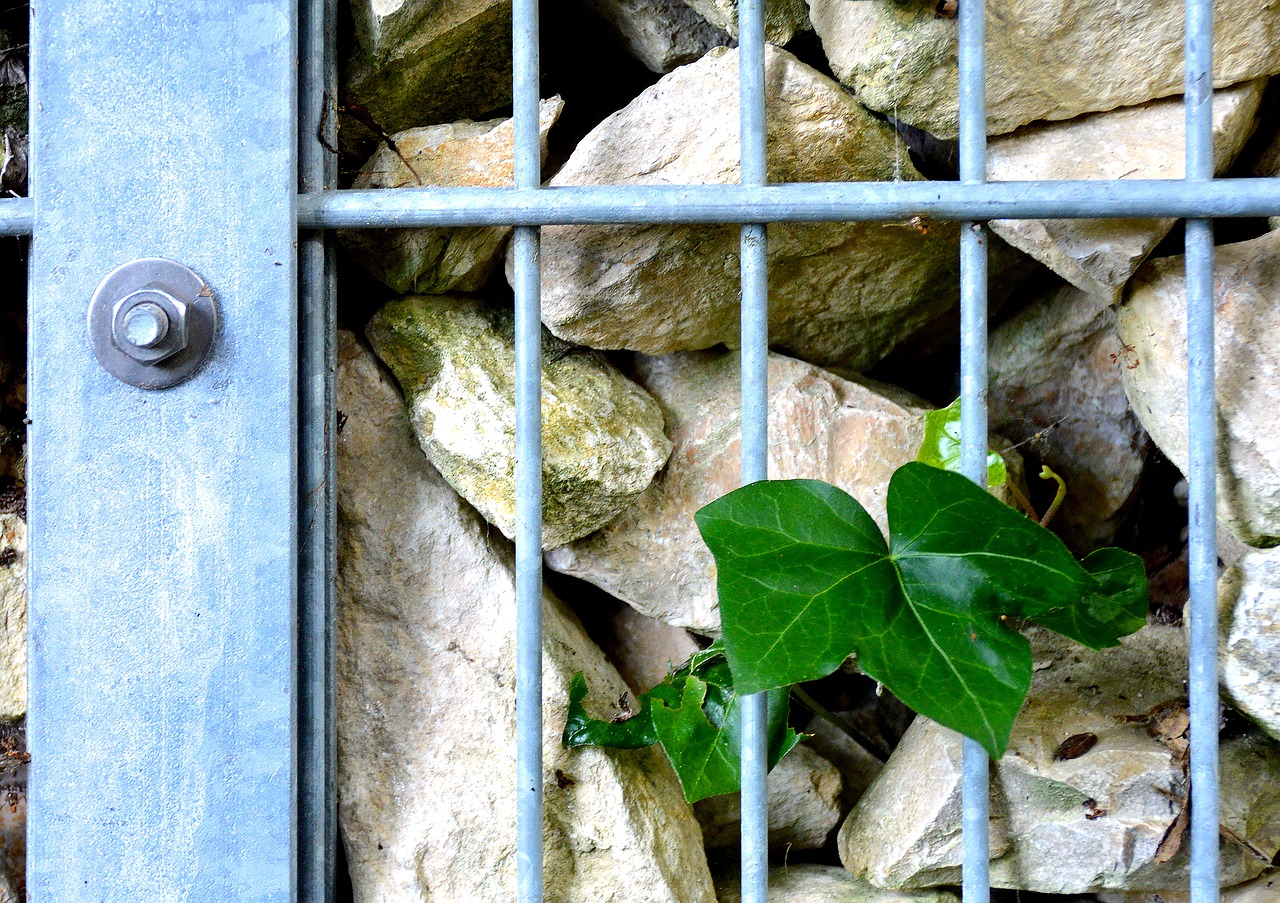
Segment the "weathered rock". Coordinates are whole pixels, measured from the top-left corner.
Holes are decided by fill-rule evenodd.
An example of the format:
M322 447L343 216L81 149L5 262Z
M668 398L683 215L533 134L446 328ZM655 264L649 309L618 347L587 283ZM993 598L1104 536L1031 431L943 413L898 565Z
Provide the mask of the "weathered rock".
M629 686L637 693L643 693L659 683L675 668L688 661L691 656L702 648L694 636L685 630L644 615L625 603L614 601L612 608L606 613L603 624L593 634Z
M596 348L625 348L651 354L738 344L740 301L740 229L730 226L549 226L543 229L543 320L554 334ZM958 295L958 225L938 223L920 231L906 223L777 224L769 228L771 344L808 361L861 369L882 357L906 336L956 306ZM738 52L718 48L697 62L675 70L603 122L579 144L551 185L734 183L739 181ZM786 52L766 47L770 182L919 179L893 129L871 116L839 85ZM993 241L990 268L997 275L1017 253Z
M799 850L822 848L841 817L841 777L834 765L812 749L801 744L783 758L768 775L766 787L767 791L769 845L773 848ZM741 811L739 794L730 794L703 799L694 805L694 811L702 826L705 844L708 849L736 846L740 843Z
M1218 515L1246 544L1268 546L1280 542L1280 432L1275 427L1275 414L1280 402L1280 232L1271 232L1253 240L1215 248L1215 341L1218 411ZM1136 273L1125 301L1118 311L1118 329L1129 363L1121 373L1132 408L1158 447L1184 472L1188 469L1186 305L1183 257L1172 257L1148 262Z
M28 151L28 127L27 44L0 28L0 190L5 196L26 195Z
M25 728L0 723L0 750L4 753L0 758L0 903L23 903L27 900L26 889L26 839L28 796L27 792L28 766L22 754L25 749Z
M808 9L804 0L764 0L765 10L765 40L781 47L790 41L796 33L810 29ZM683 0L707 20L725 30L736 39L738 35L738 0Z
M740 408L739 355L734 352L710 351L636 358L636 379L662 404L674 449L667 467L638 501L597 534L546 554L549 568L587 580L650 616L702 634L718 635L720 626L713 559L693 520L694 511L740 485ZM812 478L830 481L856 496L882 528L886 528L885 499L888 481L897 466L915 458L923 437L923 408L908 406L803 362L772 353L769 359L769 473L772 478Z
M426 899L478 901L515 899L516 790L514 728L515 607L511 548L453 493L422 455L395 387L349 333L340 335L339 403L346 417L339 439L338 720L340 818L356 899L368 903ZM545 877L548 899L577 903L710 903L714 900L697 823L668 764L658 751L565 750L560 746L570 675L581 669L601 699L616 698L627 688L558 599L544 594L543 711Z
M939 890L897 891L878 888L837 867L812 864L795 864L769 869L768 894L770 903L960 903L959 898L951 892ZM719 903L741 903L740 880L736 873L717 876L715 885Z
M27 543L25 522L17 513L2 513L0 517L0 722L16 721L26 715L27 627L26 556Z
M395 133L408 128L478 117L511 102L512 68L511 0L353 0L350 5L355 27L355 44L346 66L344 85L347 101L362 104L386 133Z
M1180 97L1080 117L1064 122L1033 124L993 140L989 144L988 177L994 181L1160 179L1183 179L1185 171L1185 115ZM997 220L990 223L994 232L1084 291L1113 303L1118 300L1125 284L1146 257L1173 226L1175 219L1073 219L1069 220ZM1216 92L1213 100L1214 166L1219 175L1227 170L1255 128L1266 79L1257 79Z
M425 452L444 478L490 522L511 538L515 531L515 431L514 330L511 312L492 310L475 301L459 297L411 296L389 303L371 320L366 333L381 358L395 373L410 402L415 429ZM597 352L567 346L543 331L543 544L549 549L586 535L612 520L646 488L671 452L658 405Z
M822 718L815 715L802 730L809 736L805 743L834 765L840 774L842 786L840 802L841 814L849 812L883 767L883 763L846 733Z
M989 347L989 406L991 427L1016 444L1027 443L1031 452L1066 480L1067 493L1051 527L1081 552L1111 541L1138 486L1146 454L1147 436L1129 407L1120 372L1130 364L1115 333L1115 313L1105 302L1067 284L1041 297L993 332Z
M1280 898L1280 873L1269 872L1251 881L1233 887L1221 889L1218 903L1276 903ZM1104 893L1097 896L1098 903L1193 903L1189 892L1164 890L1156 892L1130 892Z
M505 187L514 185L514 127L511 118L484 122L462 122L411 129L392 136L401 155L382 144L363 167L352 186L355 190L412 187ZM503 246L513 229L500 227L342 230L338 234L354 255L373 275L398 293L435 293L479 290L499 266ZM547 134L563 110L563 102L557 97L541 102L540 130L544 160Z
M1003 134L1032 121L1065 119L1181 93L1184 89L1184 7L1181 0L1120 0L1111 4L1061 3L1049 5L1031 0L993 0L986 4L987 124L989 134ZM811 18L835 74L869 107L946 139L958 135L958 22L937 16L932 3L901 3L894 0L809 0ZM1215 3L1214 85L1220 87L1280 72L1280 10L1248 1Z
M584 0L584 5L603 19L618 36L626 50L653 72L665 73L699 58L714 47L729 45L732 37L722 28L710 23L682 0Z
M1219 625L1220 637L1219 672L1222 695L1234 707L1245 714L1273 738L1280 739L1280 550L1251 551L1224 572L1219 581Z
M1116 648L1094 652L1042 631L1032 631L1035 672L1028 702L1015 726L1006 756L992 767L991 876L993 886L1049 893L1085 893L1100 890L1186 888L1189 864L1187 843L1168 863L1156 863L1155 852L1176 816L1178 806L1161 792L1186 795L1185 767L1176 757L1186 711L1168 701L1182 699L1188 657L1182 628L1148 626ZM882 886L922 887L959 882L961 857L961 744L959 735L918 717L883 771L842 826L839 836L840 859L852 872ZM1221 749L1221 822L1271 855L1280 849L1280 747L1258 733L1223 741ZM1265 865L1224 840L1220 852L1221 881L1228 886L1256 877ZM1058 757L1064 740L1093 733L1096 745ZM1148 718L1153 709L1169 713L1169 719Z

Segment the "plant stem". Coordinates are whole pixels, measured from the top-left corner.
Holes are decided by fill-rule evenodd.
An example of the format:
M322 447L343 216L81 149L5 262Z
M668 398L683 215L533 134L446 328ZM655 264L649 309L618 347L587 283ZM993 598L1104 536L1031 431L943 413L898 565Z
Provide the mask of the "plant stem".
M1067 488L1063 478L1050 469L1047 465L1043 465L1039 475L1041 479L1051 479L1057 482L1058 486L1053 502L1039 522L1041 526L1046 527L1058 510L1066 496Z
M853 727L830 711L819 703L798 684L791 687L791 692L797 700L814 714L835 727L880 762L886 762L889 756L888 752L884 751L876 744L872 742Z

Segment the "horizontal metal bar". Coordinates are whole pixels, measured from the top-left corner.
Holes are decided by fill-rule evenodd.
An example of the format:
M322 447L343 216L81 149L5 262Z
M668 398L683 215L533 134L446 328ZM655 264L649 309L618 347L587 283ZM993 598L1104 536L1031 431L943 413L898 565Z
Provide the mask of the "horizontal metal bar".
M487 225L809 222L868 220L904 220L919 215L954 221L1055 218L1252 217L1280 215L1280 179L1252 178L1189 183L1181 180L995 182L971 185L958 182L816 183L761 186L717 185L679 186L569 186L527 190L508 188L437 188L331 192L300 195L297 206L299 225L305 228L370 228Z
M32 234L34 226L34 201L30 198L9 198L0 200L0 236L20 236Z

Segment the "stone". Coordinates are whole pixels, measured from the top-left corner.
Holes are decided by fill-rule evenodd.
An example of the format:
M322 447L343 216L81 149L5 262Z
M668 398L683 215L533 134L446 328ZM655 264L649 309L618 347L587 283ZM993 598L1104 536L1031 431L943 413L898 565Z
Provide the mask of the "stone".
M1280 232L1271 232L1252 240L1215 248L1215 344L1218 410L1218 516L1241 540L1256 547L1280 544L1280 431L1275 430L1275 413L1280 406ZM1171 257L1147 262L1136 274L1116 319L1128 362L1122 373L1130 405L1157 446L1185 475L1188 470L1186 304L1183 257Z
M410 128L482 116L512 102L512 0L352 0L350 6L354 27L355 43L346 64L344 84L346 102L361 104L384 131L392 134ZM351 124L350 130L364 128Z
M739 343L740 283L740 228L714 225L545 226L542 241L543 322L560 338L592 347L658 354ZM918 229L909 223L774 224L769 227L770 341L775 348L820 365L838 364L861 371L916 331L958 304L958 225L938 222ZM721 48L667 75L597 127L580 142L550 185L621 185L727 184L739 182L738 51ZM840 85L781 50L766 46L770 182L804 182L919 179L891 127L869 115ZM1021 255L993 241L990 266L993 281Z
M1274 872L1266 873L1251 881L1233 887L1223 888L1220 892L1218 903L1276 903L1280 898L1280 873ZM1124 892L1098 894L1097 899L1098 903L1193 903L1190 895L1187 891L1166 890L1153 892L1144 891L1128 893Z
M881 889L859 879L839 867L804 863L776 867L769 870L768 885L768 896L770 903L960 903L960 898L951 892L942 890L900 891ZM741 903L740 880L737 873L732 872L716 877L716 889L719 903Z
M1180 807L1163 793L1186 794L1184 681L1187 670L1186 640L1181 627L1149 625L1111 650L1092 651L1040 629L1029 630L1035 670L1028 702L1015 725L1006 756L991 769L991 885L1043 893L1088 893L1103 890L1153 890L1187 887L1190 844L1185 842L1169 862L1157 863L1154 856ZM882 887L921 887L959 883L961 862L961 743L959 735L918 716L885 767L838 833L841 860L851 872ZM1221 822L1272 856L1280 849L1280 746L1261 734L1249 733L1221 742ZM1220 849L1220 880L1228 886L1253 879L1265 864L1224 840ZM1095 745L1059 754L1066 740L1093 733Z
M29 143L28 134L29 111L27 76L27 43L0 27L0 196L20 196L26 194Z
M764 0L765 34L766 41L779 46L786 45L798 32L810 30L809 15L805 0ZM727 31L734 38L738 38L738 0L683 0L708 21Z
M808 736L804 744L817 752L836 767L840 775L842 785L840 808L842 815L850 811L883 767L883 763L848 734L819 716L815 716L802 729Z
M1064 478L1068 492L1050 527L1081 554L1112 541L1140 484L1148 440L1125 395L1121 372L1130 363L1115 335L1115 315L1104 299L1094 297L1069 284L1047 292L992 332L988 349L990 427L1021 447Z
M781 850L806 850L822 848L843 814L840 807L842 788L840 774L834 765L814 750L801 743L789 753L769 772L766 784L767 795L769 847ZM708 798L695 803L694 810L701 825L707 850L740 845L741 811L739 794L730 794Z
M27 537L26 523L18 513L0 513L0 723L12 722L22 719L26 715L27 695L27 606L26 561Z
M1280 740L1280 549L1250 551L1223 573L1219 580L1219 678L1223 698L1272 737Z
M487 227L341 230L337 235L364 267L396 293L472 292L481 289L499 266L503 247L512 231L512 227ZM468 121L410 129L392 136L400 153L409 164L383 144L361 169L352 186L355 190L415 187L506 187L514 186L514 127L511 118L481 122ZM545 161L547 134L563 110L563 101L557 96L540 104L540 129L543 157Z
M388 304L371 320L366 333L378 354L396 376L410 403L414 426L425 453L444 478L488 520L511 539L515 532L515 439L514 326L511 311L490 309L472 298L411 295ZM617 516L645 489L670 455L671 444L664 434L662 413L656 402L598 353L568 346L543 331L543 545L550 549L591 533Z
M346 416L338 440L339 569L337 638L339 816L356 901L383 903L411 900L511 900L516 898L515 637L514 559L511 547L449 488L421 452L395 386L351 334L339 337L339 405ZM544 600L543 743L545 874L547 899L575 903L715 903L699 828L661 751L564 750L561 745L570 676L580 670L600 699L616 699L628 689L561 602L546 592Z
M1184 92L1184 6L1181 0L1119 0L1113 3L1043 3L1036 0L992 0L986 4L987 133L1004 134L1033 121L1068 119ZM958 21L936 15L933 3L903 3L896 0L809 0L811 19L834 73L869 107L944 139L958 136ZM1280 10L1241 0L1215 2L1214 87L1222 87L1280 72Z
M737 352L707 351L635 358L635 378L662 406L674 448L667 467L640 498L607 527L589 537L545 554L547 567L590 582L653 618L706 635L720 634L714 558L702 540L692 516L699 508L740 485L740 405L739 356ZM809 364L777 354L769 354L769 474L774 479L809 478L829 480L857 497L884 530L886 485L897 466L915 458L924 435L923 408L905 405Z
M1032 124L989 142L988 177L991 181L1163 179L1183 179L1185 172L1185 117L1181 96L1058 122ZM1113 303L1119 301L1125 283L1176 222L1172 219L1071 219L1063 220L994 220L990 229L1085 292ZM1219 176L1229 168L1256 127L1265 79L1257 79L1214 92L1213 121L1215 169Z
M733 39L723 28L710 23L682 0L584 0L584 5L602 19L619 38L629 54L655 73L667 73L680 66L695 61L714 47L730 45Z
M0 723L0 767L0 903L23 903L27 900L26 877L28 802L28 764L23 753L26 749L25 727Z
M645 692L663 681L670 672L688 661L691 656L702 648L695 637L687 631L646 616L626 604L615 601L606 615L604 628L593 633L609 659L636 694Z

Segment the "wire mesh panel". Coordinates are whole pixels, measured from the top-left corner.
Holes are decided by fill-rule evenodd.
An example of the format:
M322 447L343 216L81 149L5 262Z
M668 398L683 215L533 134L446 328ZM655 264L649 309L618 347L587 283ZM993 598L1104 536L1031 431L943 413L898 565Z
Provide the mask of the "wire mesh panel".
M321 233L331 228L514 225L517 443L516 495L518 889L521 903L543 900L542 534L541 227L547 224L729 223L740 225L741 293L742 483L768 479L768 225L775 223L905 219L922 216L960 221L962 469L976 483L987 479L987 224L991 219L1186 217L1190 464L1191 669L1192 901L1206 903L1218 899L1218 743L1213 234L1210 217L1280 214L1280 180L1213 179L1211 0L1188 0L1186 10L1186 179L1178 181L988 183L984 2L960 2L960 181L768 185L764 80L765 26L762 0L740 2L741 185L545 188L541 186L538 1L513 3L515 188L336 192L326 130L334 92L332 61L333 2L317 0L302 5L301 160L290 147L271 160L291 183L260 203L285 214L285 227L305 229L298 259L305 289L318 300L331 292L333 264ZM276 375L292 408L281 422L238 425L262 440L262 453L303 461L289 492L274 502L274 533L251 541L278 554L241 578L250 585L278 566L272 586L303 598L301 633L294 634L290 611L271 607L255 665L273 664L271 675L252 674L278 690L267 714L288 740L252 738L277 759L255 766L263 823L287 834L296 808L301 846L283 845L235 889L240 899L324 899L331 891L334 852L332 682L333 319L328 303L316 303L285 329L290 346ZM33 539L32 584L36 659L33 737L50 762L72 738L67 727L81 712L69 712L56 652L71 619L62 606L87 582L82 569L52 548L53 530L66 532L65 481L51 464L67 451L33 430L33 527L46 523L44 545ZM95 847L75 830L76 773L56 787L48 765L32 813L36 899L98 899L101 884L81 890L65 863ZM90 206L46 180L36 179L36 200L0 200L0 235L36 235L33 286L47 298L65 290L66 231ZM768 899L765 699L748 696L742 707L742 899L747 903ZM980 744L964 742L963 891L966 903L989 900L989 758ZM33 411L41 428L67 417L64 359L77 355L70 333L46 306L36 310ZM41 34L32 68L57 67L34 79L51 101L71 94L65 74L89 63L79 42L49 26ZM242 836L207 812L188 821L191 856L222 869L228 843ZM156 773L156 800L197 781L196 791L224 792L234 781L224 769L179 776L166 756L194 753L143 743L169 765ZM143 210L102 228L124 245L169 247L163 220ZM114 549L154 592L161 576L162 544ZM128 824L163 803L109 794L94 799L95 811L126 810ZM68 177L85 161L37 141L34 171L57 164ZM279 112L295 113L280 59L265 51ZM167 492L144 467L130 493L145 504ZM118 682L135 662L110 656L93 666L96 674ZM41 127L45 136L83 128L53 111ZM253 199L269 163L255 159L250 181L233 189ZM107 425L131 430L144 415L126 403ZM157 715L161 725L200 721L199 713L180 708ZM71 388L97 398L112 395L81 373ZM161 844L137 844L164 871ZM294 315L282 282L276 319ZM295 137L277 114L270 124L276 139ZM287 707L294 679L302 689L297 712ZM81 563L103 553L88 546L72 550ZM301 195L294 198L291 168L300 161ZM65 598L47 609L47 594L57 591ZM106 48L89 56L108 66ZM300 590L294 561L304 561ZM208 474L182 474L198 484ZM295 748L304 763L294 774Z

